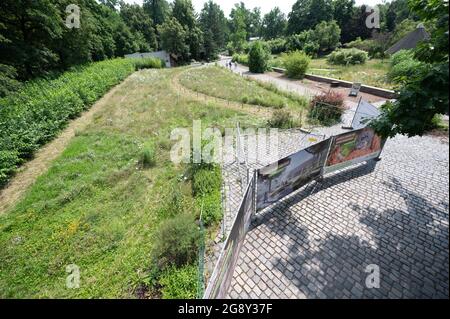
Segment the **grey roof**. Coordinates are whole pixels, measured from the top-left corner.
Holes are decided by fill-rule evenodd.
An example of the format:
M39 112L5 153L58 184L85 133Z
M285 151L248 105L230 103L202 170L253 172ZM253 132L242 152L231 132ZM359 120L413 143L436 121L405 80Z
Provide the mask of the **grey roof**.
M416 29L408 34L396 43L386 51L386 53L391 54L393 54L401 50L406 49L411 49L415 48L420 41L427 40L431 37L430 36L427 32L422 24L420 24Z

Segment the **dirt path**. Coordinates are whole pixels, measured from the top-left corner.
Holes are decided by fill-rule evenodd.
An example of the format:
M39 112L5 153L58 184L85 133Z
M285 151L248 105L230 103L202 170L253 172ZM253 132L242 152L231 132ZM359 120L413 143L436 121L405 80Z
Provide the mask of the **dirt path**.
M78 118L69 123L68 127L55 139L38 150L32 160L22 165L4 189L0 191L0 216L10 209L21 199L24 194L40 175L47 171L52 161L56 159L65 149L71 140L75 135L77 131L83 130L92 120L96 112L108 103L114 94L131 78L129 77L124 81L113 88L98 101L87 111Z
M273 110L269 108L247 104L240 103L212 96L197 92L186 87L181 84L179 79L181 75L185 72L189 71L191 69L187 69L183 71L175 74L171 81L173 87L177 92L181 92L185 95L195 99L199 101L210 101L220 105L220 106L247 113L256 115L263 118L268 119L272 116Z

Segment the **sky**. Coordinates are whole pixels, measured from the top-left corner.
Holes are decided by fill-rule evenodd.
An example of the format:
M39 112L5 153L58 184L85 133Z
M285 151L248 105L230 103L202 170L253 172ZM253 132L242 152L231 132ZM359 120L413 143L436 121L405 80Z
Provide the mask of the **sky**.
M241 0L246 6L248 8L260 7L263 14L269 13L268 12L277 5L284 13L288 14L291 10L292 6L297 0L282 0L278 1L268 0ZM228 16L234 6L234 3L240 2L240 0L233 1L234 0L214 0L214 2L220 5L224 11L226 16ZM382 0L355 0L356 5L360 5L365 4L372 6L377 4L382 3ZM195 8L197 13L199 13L203 7L204 3L208 0L191 0ZM130 3L135 3L142 4L143 0L125 0L125 2Z

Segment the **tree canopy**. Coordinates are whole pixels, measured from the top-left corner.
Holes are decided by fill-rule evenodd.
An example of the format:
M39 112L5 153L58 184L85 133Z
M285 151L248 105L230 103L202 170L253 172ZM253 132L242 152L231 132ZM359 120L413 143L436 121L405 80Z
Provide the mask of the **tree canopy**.
M395 102L384 105L381 117L371 125L384 137L392 137L398 134L405 134L409 136L422 135L435 127L435 116L449 111L449 49L448 34L449 24L448 3L434 0L410 0L409 4L412 12L420 17L423 21L433 25L432 35L430 39L421 43L413 52L420 65L411 76L407 77L399 89L399 98Z

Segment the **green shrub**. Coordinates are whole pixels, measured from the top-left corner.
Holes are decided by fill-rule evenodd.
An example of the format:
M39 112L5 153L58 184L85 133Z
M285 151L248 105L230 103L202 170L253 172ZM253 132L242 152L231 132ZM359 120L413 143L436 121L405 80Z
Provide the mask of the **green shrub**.
M189 265L179 268L175 267L171 267L165 270L161 276L159 282L161 286L162 299L194 299L197 297L198 285L198 268L194 263L193 265Z
M308 55L313 57L317 57L317 52L319 51L320 47L319 43L313 41L309 41L305 43L303 47L303 51Z
M311 101L311 109L308 116L312 123L317 123L322 125L329 126L339 123L341 120L341 118L345 111L344 98L342 94L338 92L331 91L326 93L316 95Z
M176 180L164 188L164 193L161 197L161 205L158 205L158 217L162 219L167 218L171 218L176 216L183 212L187 206L185 201L185 197L178 181Z
M405 60L410 60L414 59L414 52L411 50L401 50L397 52L390 57L390 65L391 67L396 65Z
M11 151L6 151L0 150L0 186L4 186L7 182L10 175L14 173L16 167L20 161L17 152Z
M363 64L367 61L368 57L368 53L364 51L354 48L348 49L339 49L332 52L327 58L327 62L331 64L338 65L348 65Z
M150 69L154 68L158 69L166 67L165 66L165 61L155 57L149 57L151 58L147 58L133 59L133 60L135 67L136 70L146 69Z
M425 65L424 63L419 61L414 58L414 53L410 50L402 50L391 56L390 61L390 68L387 75L388 80L397 83L401 83L407 80L412 78L418 74Z
M20 88L21 84L20 82L16 80L17 76L17 72L15 68L11 66L2 64L0 64L0 98L4 97L13 92L18 90Z
M299 79L303 78L309 65L310 61L310 57L305 54L304 52L300 51L295 51L290 53L283 55L283 59L284 65L286 69L286 75L290 78Z
M160 225L156 233L152 253L152 259L159 269L162 270L172 266L180 267L187 264L191 263L196 260L199 240L199 231L194 219L193 215L187 213L183 213L174 217L164 220Z
M282 53L286 51L286 40L283 38L277 38L265 42L265 43L269 49L272 54L278 54Z
M268 68L269 54L264 47L260 41L256 41L251 47L249 54L249 68L250 72L255 73L264 73Z
M275 110L271 118L271 119L268 120L267 125L272 128L288 129L294 127L294 120L293 122L292 116L290 112L285 110Z
M201 198L202 212L202 219L205 226L210 226L217 223L221 220L223 216L222 205L222 199L220 190L216 190Z
M368 52L368 56L371 58L384 58L387 44L382 42L381 40L368 39L364 40L363 40L359 37L355 40L345 44L346 49L347 48L355 48L364 51Z
M248 66L249 64L249 56L246 54L237 54L237 53L233 55L232 60L234 62L236 62L240 64Z
M78 116L82 111L87 109L113 86L119 83L135 70L135 65L131 59L114 59L72 68L53 80L39 79L31 81L25 84L16 92L0 99L0 149L5 152L17 154L18 160L1 161L0 166L2 185L6 182L17 167L23 160L31 158L34 152L42 145L46 143L56 136L60 130L64 128L68 121Z
M155 147L154 143L146 143L141 151L140 158L140 163L143 168L150 168L155 166L156 164L156 154Z
M314 39L313 34L313 30L305 30L298 34L292 35L287 38L286 47L287 51L301 51L305 49L305 46L308 42L308 45L317 48L317 50L313 54L317 54L318 51L320 46L318 42Z
M196 171L193 175L193 181L192 186L193 192L195 197L199 197L207 195L210 193L221 189L221 171L219 167L215 167L211 169L200 169Z

